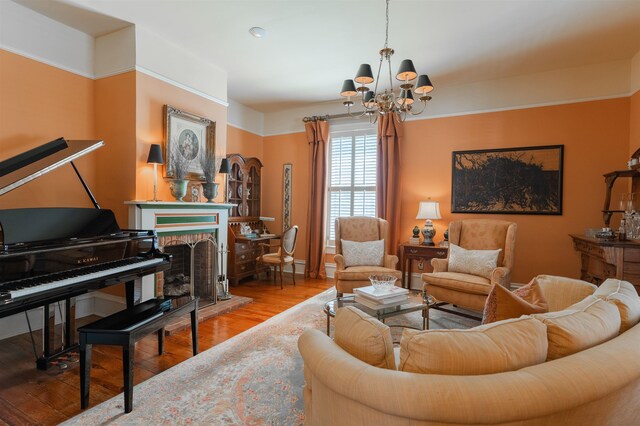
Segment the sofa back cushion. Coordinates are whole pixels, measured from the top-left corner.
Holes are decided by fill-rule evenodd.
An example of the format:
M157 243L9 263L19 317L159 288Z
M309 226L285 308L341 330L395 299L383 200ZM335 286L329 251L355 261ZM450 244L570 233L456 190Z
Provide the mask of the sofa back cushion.
M531 315L541 321L547 326L548 346L547 360L558 359L584 350L609 340L618 335L620 327L620 315L618 309L612 304L592 295L562 311Z
M593 284L581 280L551 275L538 275L533 280L538 283L547 302L549 312L560 311L582 300L586 297L594 293L597 287Z
M547 355L547 336L544 324L529 317L523 317L480 326L466 330L434 330L420 331L405 329L401 338L400 361L399 370L417 373L451 375L476 375L497 373L516 370L544 362Z
M640 298L634 286L629 282L616 279L607 279L600 285L593 295L614 304L618 308L621 319L620 334L634 326L640 321Z
M517 318L523 315L548 312L548 305L537 282L533 279L530 283L513 291L513 292L500 285L494 285L492 289L487 297L483 314L482 324L486 324L512 318Z
M389 327L354 307L349 306L338 309L335 319L335 335L334 340L340 347L353 356L368 364L377 367L395 370L396 364L394 356L392 339Z

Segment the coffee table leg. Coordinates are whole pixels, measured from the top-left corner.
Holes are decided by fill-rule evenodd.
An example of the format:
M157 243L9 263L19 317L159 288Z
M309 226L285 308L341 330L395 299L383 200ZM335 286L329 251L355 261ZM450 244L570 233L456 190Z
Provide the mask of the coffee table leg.
M329 313L325 314L327 315L327 328L326 333L327 331L327 336L330 336L330 315Z
M428 307L422 311L423 321L423 330L428 330L429 328L429 307Z

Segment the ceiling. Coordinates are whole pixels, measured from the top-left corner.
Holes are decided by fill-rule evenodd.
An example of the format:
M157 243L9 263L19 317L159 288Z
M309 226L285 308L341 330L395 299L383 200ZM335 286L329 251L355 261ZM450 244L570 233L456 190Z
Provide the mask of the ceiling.
M94 36L121 28L129 23L140 25L228 71L228 97L257 110L266 112L337 99L342 80L353 78L360 62L377 65L379 49L384 45L385 0L166 0L153 2L146 0L18 0L21 4ZM395 72L401 59L412 58L419 73L428 73L436 88L447 86L631 58L640 48L640 0L392 0L390 4L389 44L396 52L392 64ZM248 31L253 25L267 29L268 36L260 40L249 35ZM107 16L92 14L83 9L93 10Z

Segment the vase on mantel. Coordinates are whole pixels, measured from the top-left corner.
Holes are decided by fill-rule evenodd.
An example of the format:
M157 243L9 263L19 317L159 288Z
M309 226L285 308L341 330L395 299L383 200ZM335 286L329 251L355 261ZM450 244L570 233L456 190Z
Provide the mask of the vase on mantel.
M189 179L170 179L169 184L171 195L178 201L183 201L183 197L186 196Z
M215 198L217 197L219 184L214 182L206 182L202 183L203 190L203 194L209 203L213 203Z

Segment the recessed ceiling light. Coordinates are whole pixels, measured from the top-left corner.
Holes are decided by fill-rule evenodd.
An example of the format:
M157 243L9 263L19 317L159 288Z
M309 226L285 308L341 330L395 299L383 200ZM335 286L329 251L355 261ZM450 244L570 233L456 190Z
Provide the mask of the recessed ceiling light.
M249 29L249 33L254 37L258 38L262 38L266 37L267 33L266 30L260 27L253 27Z

